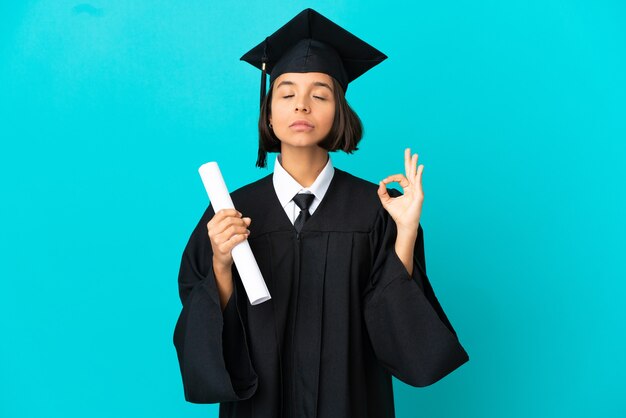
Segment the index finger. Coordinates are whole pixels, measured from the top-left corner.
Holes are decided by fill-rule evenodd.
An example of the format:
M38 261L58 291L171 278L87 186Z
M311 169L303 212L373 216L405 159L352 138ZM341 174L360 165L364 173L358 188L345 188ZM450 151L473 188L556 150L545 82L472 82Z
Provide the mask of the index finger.
M387 177L381 181L386 185L387 184L396 182L400 184L400 186L404 188L408 186L409 182L406 177L402 174L396 174Z
M242 214L235 209L234 208L230 208L228 209L222 209L215 213L213 217L209 222L209 224L213 224L219 222L225 218L230 216L241 217L242 217Z

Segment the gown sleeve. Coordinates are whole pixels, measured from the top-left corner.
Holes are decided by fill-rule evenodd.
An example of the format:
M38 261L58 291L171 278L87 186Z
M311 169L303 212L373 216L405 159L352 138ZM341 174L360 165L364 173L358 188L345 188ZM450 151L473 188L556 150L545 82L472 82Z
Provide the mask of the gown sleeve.
M234 290L223 312L221 308L212 263L212 252L206 225L215 212L209 207L192 233L183 253L178 278L179 294L183 307L175 327L173 339L177 353L184 389L185 400L195 403L211 403L236 401L250 398L256 391L258 380L250 359L244 325L238 309L237 298L246 296L237 294L237 285L233 286ZM233 268L233 280L237 279L235 267Z
M421 387L429 385L439 380L470 359L461 345L453 328L440 305L426 276L423 233L421 225L418 226L418 235L415 243L413 272L410 276L395 251L396 224L385 210L381 209L371 236L373 253L373 263L372 272L368 286L364 293L364 318L372 346L379 361L393 375L409 385Z

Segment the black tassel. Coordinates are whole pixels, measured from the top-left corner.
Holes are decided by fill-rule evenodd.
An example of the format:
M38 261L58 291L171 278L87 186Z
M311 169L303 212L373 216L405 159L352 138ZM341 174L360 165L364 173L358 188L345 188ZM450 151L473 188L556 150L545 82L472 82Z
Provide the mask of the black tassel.
M266 62L263 62L262 65L261 83L260 90L260 104L262 104L264 99L265 99L266 93Z
M261 75L260 96L260 107L262 107L266 94L266 87L267 83L266 78L266 63L268 62L267 51L267 38L265 41L261 67L262 71ZM256 166L262 168L266 167L267 154L261 137L259 137L258 152Z
M262 104L264 99L266 95L266 83L267 85L266 78L266 63L268 62L267 51L267 38L264 43L264 48L263 52L261 68L262 70L261 78L260 95L260 103Z

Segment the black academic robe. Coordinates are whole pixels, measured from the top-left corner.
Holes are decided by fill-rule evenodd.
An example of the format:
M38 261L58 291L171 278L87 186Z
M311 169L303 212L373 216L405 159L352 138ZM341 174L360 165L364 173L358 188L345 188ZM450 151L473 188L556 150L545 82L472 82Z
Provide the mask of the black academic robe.
M378 418L395 417L391 375L412 386L426 386L442 378L469 359L435 295L426 275L422 227L418 229L413 272L410 276L394 250L396 226L379 201L376 185L336 169L325 197L298 235L277 198L270 175L231 193L235 207L251 220L249 241L272 298L268 302L251 306L234 266L234 292L222 313L212 265L212 253L206 225L214 214L210 205L194 230L183 253L178 282L183 307L174 332L174 341L180 366L186 400L195 403L221 403L219 417L273 418L338 417Z

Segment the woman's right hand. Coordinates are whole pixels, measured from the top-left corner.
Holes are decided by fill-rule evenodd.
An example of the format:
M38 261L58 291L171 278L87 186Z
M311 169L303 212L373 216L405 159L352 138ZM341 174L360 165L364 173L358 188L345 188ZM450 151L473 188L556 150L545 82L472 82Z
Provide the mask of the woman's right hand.
M246 239L249 235L250 231L247 229L251 222L251 218L243 217L241 213L234 209L222 209L216 213L207 224L208 234L210 240L213 253L213 261L214 269L222 271L232 268L233 260L231 252L234 247Z

